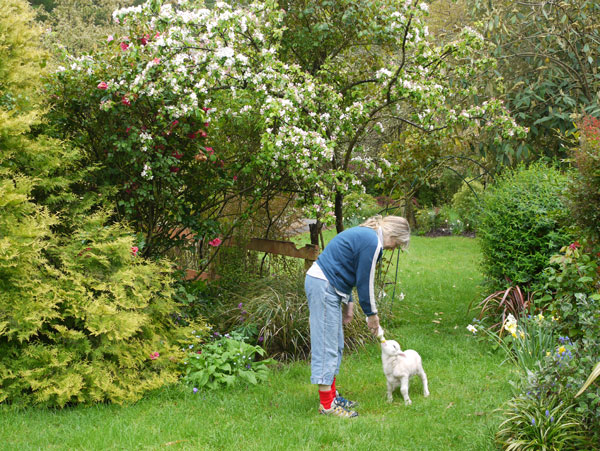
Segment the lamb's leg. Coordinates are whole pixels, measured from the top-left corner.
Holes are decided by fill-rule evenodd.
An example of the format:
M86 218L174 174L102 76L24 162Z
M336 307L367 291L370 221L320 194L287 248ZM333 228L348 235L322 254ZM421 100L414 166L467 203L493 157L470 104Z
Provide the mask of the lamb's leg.
M428 397L430 394L429 390L428 389L428 382L426 374L422 368L421 368L419 372L419 376L421 377L423 388L424 397Z
M413 403L412 402L409 397L408 391L409 383L409 377L404 375L401 379L401 393L404 399L405 403L405 405L410 405Z
M392 394L395 387L394 386L391 382L388 381L387 384L387 400L389 403L393 402L393 396Z

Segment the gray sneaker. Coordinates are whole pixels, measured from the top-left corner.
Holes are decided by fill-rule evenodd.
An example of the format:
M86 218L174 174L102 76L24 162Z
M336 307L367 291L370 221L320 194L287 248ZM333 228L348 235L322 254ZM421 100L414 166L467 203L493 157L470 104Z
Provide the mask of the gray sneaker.
M337 403L337 398L332 403L330 408L326 409L321 405L319 405L319 413L321 414L341 417L346 418L351 418L359 416L356 411L350 410Z

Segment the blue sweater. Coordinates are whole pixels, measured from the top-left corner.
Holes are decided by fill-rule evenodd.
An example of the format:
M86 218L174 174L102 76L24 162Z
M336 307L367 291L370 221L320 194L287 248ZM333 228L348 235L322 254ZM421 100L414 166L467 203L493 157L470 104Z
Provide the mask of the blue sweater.
M382 246L378 238L377 231L367 227L358 226L346 230L335 236L327 245L317 259L317 263L331 284L341 293L350 294L353 287L357 288L360 306L367 317L377 313L374 289L374 285L376 265L382 254Z

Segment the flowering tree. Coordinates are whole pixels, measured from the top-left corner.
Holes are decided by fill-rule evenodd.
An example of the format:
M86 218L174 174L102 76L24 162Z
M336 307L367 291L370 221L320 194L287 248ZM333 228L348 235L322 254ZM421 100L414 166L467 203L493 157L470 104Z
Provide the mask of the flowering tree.
M441 128L476 126L499 129L502 136L521 132L496 100L458 111L446 103L449 98L476 96L476 89L467 83L459 89L445 84L448 57L466 63L453 69L465 79L490 62L476 59L473 53L482 46L480 36L466 29L461 39L437 49L425 38L428 32L423 22L426 7L417 2L377 1L361 6L367 14L352 39L382 43L358 62L350 47L327 53L314 71L285 56L285 45L294 39L284 37L286 12L273 1L257 2L236 8L220 1L209 9L201 2L178 1L178 5L152 0L140 6L115 11L113 18L126 27L127 36L109 37L105 49L90 56L70 59L57 73L54 83L56 121L88 150L89 162L103 166L102 177L92 181L92 188L109 193L117 202L119 214L130 219L146 237L145 254L160 253L173 244L173 231L186 230L204 242L211 240L220 232L218 220L228 200L244 194L251 208L269 188L300 191L308 213L333 218L333 198L342 196L357 181L349 168L364 136L386 115L426 131Z
M483 45L481 36L467 27L448 42L438 45L430 37L427 25L428 5L421 1L390 1L356 2L345 0L308 2L301 0L287 0L282 2L287 12L285 19L287 28L282 45L284 57L295 62L321 82L331 87L338 97L332 111L321 112L327 136L333 140L334 156L330 164L337 173L335 191L335 214L338 231L343 230L342 215L343 195L354 180L351 168L367 166L381 174L381 169L389 171L388 163L372 158L382 143L390 139L389 135L373 141L373 135L382 134L387 128L404 133L405 129L414 135L431 135L438 142L449 136L478 135L487 130L497 140L515 135L523 136L524 130L516 126L498 99L486 99L480 74L494 66L494 60L485 56L488 51Z

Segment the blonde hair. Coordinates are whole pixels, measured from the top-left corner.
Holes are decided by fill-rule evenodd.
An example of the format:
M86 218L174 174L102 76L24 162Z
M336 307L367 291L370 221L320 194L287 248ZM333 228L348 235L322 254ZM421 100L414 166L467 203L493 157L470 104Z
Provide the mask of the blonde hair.
M384 235L392 239L404 249L408 248L410 240L410 226L408 222L405 218L398 216L387 216L383 217L379 214L368 219L363 223L360 226L372 228L372 229L376 230L381 227Z

